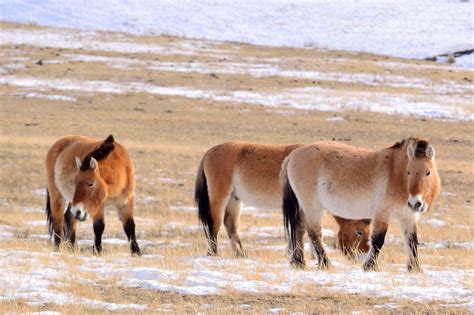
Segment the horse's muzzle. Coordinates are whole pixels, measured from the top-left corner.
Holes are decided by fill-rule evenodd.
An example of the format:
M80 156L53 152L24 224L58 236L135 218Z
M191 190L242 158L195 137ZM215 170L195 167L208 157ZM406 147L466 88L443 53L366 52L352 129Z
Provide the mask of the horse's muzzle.
M420 197L416 196L417 197L410 197L407 203L408 206L412 211L417 212L424 212L426 211L428 207L427 205Z
M79 207L73 207L71 211L74 216L74 218L80 221L84 221L88 218L88 214L87 211L83 210L81 205L83 204L81 203L80 202Z
M85 221L88 217L88 216L87 212L78 212L80 211L76 212L75 217L74 215L75 219L76 219L80 221Z

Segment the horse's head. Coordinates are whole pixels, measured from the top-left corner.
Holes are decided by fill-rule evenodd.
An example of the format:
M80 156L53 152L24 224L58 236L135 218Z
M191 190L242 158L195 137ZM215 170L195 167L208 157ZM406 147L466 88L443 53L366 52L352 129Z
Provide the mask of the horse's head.
M408 142L407 149L408 161L406 170L408 195L407 205L412 211L421 213L429 210L434 200L440 192L440 181L434 159L435 153L434 147L425 140L411 139Z
M353 257L358 252L368 252L369 248L370 248L368 243L371 231L370 227L371 219L358 220L354 220L344 219L339 217L335 217L340 227L338 234L338 243L342 251L346 256Z
M72 205L72 213L76 219L83 221L87 219L88 215L94 216L101 208L102 204L107 197L107 193L105 181L101 177L99 173L99 166L97 160L92 157L86 157L82 163L80 158L76 156L76 163L78 170L78 172L74 179L75 189Z

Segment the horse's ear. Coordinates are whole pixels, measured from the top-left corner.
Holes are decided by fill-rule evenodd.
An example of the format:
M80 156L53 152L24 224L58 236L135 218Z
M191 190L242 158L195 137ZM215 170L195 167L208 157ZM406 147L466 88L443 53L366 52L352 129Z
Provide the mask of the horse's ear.
M78 170L80 170L82 165L81 159L80 158L76 156L75 159L76 165Z
M430 158L430 159L434 159L435 155L435 151L433 146L431 145L430 144L426 150L426 156Z
M412 143L409 143L407 147L407 153L409 157L409 158L413 158L415 154L415 150Z
M98 163L96 159L92 157L90 160L90 169L94 171L98 171Z

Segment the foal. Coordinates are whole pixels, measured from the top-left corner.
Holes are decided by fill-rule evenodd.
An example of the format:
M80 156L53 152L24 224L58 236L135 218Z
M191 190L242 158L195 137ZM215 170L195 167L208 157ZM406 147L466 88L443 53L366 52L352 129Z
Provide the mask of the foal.
M135 227L133 216L133 207L135 180L133 167L125 148L114 140L111 134L105 141L83 136L67 136L60 139L49 149L46 159L46 165L48 181L46 212L50 235L54 235L55 248L58 248L62 239L67 239L74 247L76 240L76 229L77 221L85 221L89 215L92 217L95 240L94 250L99 255L102 250L101 239L105 227L104 220L104 207L111 204L116 207L125 232L129 241L132 254L140 254L140 250L136 240Z
M209 149L205 154L201 162L196 180L195 193L195 200L198 206L199 217L204 229L208 244L208 255L213 256L217 254L217 237L220 227L224 223L235 255L240 257L245 255L238 231L242 203L261 209L277 209L281 207L281 186L279 178L282 162L293 150L303 146L299 144L289 145L267 145L244 142L227 142ZM370 231L370 224L363 220L347 220L341 219L336 222L340 225L339 244L344 253L352 257L355 251L367 252L368 248L367 244Z
M417 253L418 242L416 228L419 214L429 210L440 191L440 181L434 159L435 153L433 146L423 139L409 138L388 148L377 151L359 148L333 142L319 142L296 149L285 160L282 167L282 177L284 181L283 200L283 210L285 225L289 239L289 246L291 254L291 263L297 267L305 267L302 239L306 230L317 252L320 268L327 269L330 263L322 244L321 221L323 209L334 215L350 219L372 218L371 248L363 266L364 270L372 270L376 268L376 259L383 245L390 216L398 219L404 236L408 270L420 270Z

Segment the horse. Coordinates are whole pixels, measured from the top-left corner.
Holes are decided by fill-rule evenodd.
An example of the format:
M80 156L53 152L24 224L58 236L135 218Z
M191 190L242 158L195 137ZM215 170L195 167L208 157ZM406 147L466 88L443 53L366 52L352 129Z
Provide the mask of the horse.
M328 141L319 142L298 148L289 155L283 163L281 177L284 183L283 193L283 211L285 228L288 236L290 252L290 263L296 268L304 268L305 264L302 239L306 231L316 251L319 269L327 269L331 265L322 244L321 221L324 208L333 215L349 219L372 218L370 250L362 267L366 271L379 269L376 260L384 242L390 216L399 220L404 239L408 271L421 271L418 256L417 220L420 214L429 210L442 189L435 161L435 149L427 140L415 138L407 138L387 148L379 150L370 150Z
M105 228L104 219L104 210L106 206L113 205L118 210L118 214L129 242L132 255L140 255L140 249L137 243L133 215L134 190L135 186L134 169L126 149L121 145L110 135L104 140L78 135L64 136L53 144L47 153L46 160L47 179L48 179L46 211L50 237L54 236L55 249L58 250L62 239L68 241L73 248L76 242L76 226L78 221L84 221L91 215L95 238L93 250L96 254L100 255L102 251L102 235Z
M237 142L233 141L220 144L211 148L206 152L201 160L195 184L195 201L197 205L199 218L204 230L208 244L208 256L217 256L217 235L223 222L227 231L234 254L238 257L246 257L238 232L242 203L261 209L276 209L281 208L282 190L279 178L280 171L283 160L294 150L302 146L301 144L283 145L258 144L247 142ZM337 222L340 226L339 236L338 240L340 247L348 257L353 257L356 251L367 252L369 248L367 244L370 233L370 224L365 220L347 220L337 217Z

